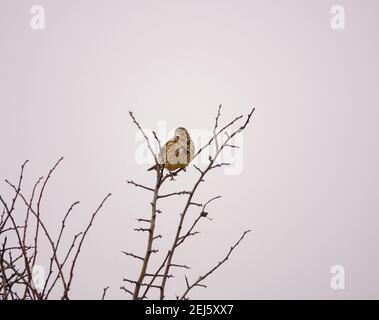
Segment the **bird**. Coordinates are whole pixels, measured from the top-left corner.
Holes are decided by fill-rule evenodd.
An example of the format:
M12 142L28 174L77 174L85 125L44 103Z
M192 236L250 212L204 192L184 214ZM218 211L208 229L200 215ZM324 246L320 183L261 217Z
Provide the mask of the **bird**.
M149 171L154 170L167 169L170 173L178 169L185 169L193 158L195 151L194 145L190 136L187 130L183 127L178 127L175 131L175 136L164 144L159 153L157 159L158 163L146 170Z

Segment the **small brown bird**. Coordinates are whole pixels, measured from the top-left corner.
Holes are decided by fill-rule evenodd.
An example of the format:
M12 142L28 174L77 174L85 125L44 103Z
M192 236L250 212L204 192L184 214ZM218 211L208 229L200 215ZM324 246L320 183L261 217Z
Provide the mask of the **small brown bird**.
M171 172L181 168L185 169L185 168L190 162L193 159L195 150L194 145L188 132L184 127L180 127L175 130L175 136L171 139L165 143L165 144L161 149L157 157L159 165L155 165L149 168L148 171L158 169L164 168Z

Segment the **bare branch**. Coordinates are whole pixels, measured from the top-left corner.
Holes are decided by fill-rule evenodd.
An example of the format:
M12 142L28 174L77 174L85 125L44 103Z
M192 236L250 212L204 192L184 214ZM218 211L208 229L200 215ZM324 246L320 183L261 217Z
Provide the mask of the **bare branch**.
M154 136L154 137L158 143L159 147L159 151L160 150L162 149L161 144L161 142L158 137L155 131L152 131L152 132Z
M231 163L223 163L225 162L221 163L211 166L210 169L212 169L220 167L227 166L231 165Z
M149 284L152 285L157 278L159 274L165 265L166 262L170 254L170 251L168 251L162 263L155 273L153 277L150 280ZM150 289L150 286L147 286L145 290L140 299L142 299L147 298L147 294Z
M107 291L109 288L109 286L108 286L104 288L103 291L102 297L101 300L105 300L105 298Z
M177 264L171 263L170 266L172 267L176 267L188 269L190 269L192 268L186 265L181 264Z
M169 196L184 195L188 195L192 192L188 191L178 191L180 192L175 192L167 194L162 195L158 195L158 199L162 198L171 197Z
M181 300L185 299L186 296L190 290L196 286L201 286L206 287L200 283L204 280L215 271L224 263L228 260L230 256L233 251L240 243L243 240L247 233L248 233L252 230L246 230L242 235L236 243L232 246L231 247L228 253L223 260L219 261L218 264L205 274L199 277L193 284L189 285L187 281L187 288L185 292L183 294L180 299Z
M127 293L128 293L133 296L133 292L129 290L124 286L121 286L120 289Z
M132 111L129 111L129 114L135 124L138 128L139 130L142 134L147 143L148 148L153 157L155 161L156 166L157 165L159 164L158 161L157 157L154 152L151 146L149 138L147 136L143 130L140 125L135 118Z
M135 186L135 187L139 187L147 190L150 191L154 192L154 189L151 188L140 184L135 183L133 180L127 180L126 182L129 184L131 184Z
M199 167L194 164L193 166L194 166L196 170L198 170L201 175L203 174L203 172Z
M138 259L142 261L144 260L144 258L136 255L132 253L128 252L122 251L125 255L130 256L136 259Z
M37 203L37 221L35 233L35 244L34 242L35 251L33 256L33 260L32 265L34 265L37 257L38 251L38 241L40 222L40 218L39 220L40 214L40 210L41 202L43 195L45 189L50 178L52 174L63 159L63 157L61 157L50 170L46 178L43 183L42 187L40 191Z
M63 297L64 299L68 299L68 294L73 277L74 273L74 269L82 246L85 238L92 225L95 218L98 213L103 206L104 204L111 195L111 193L109 193L102 201L98 207L92 215L92 216L89 223L86 228L81 237L81 239L72 263L70 271L70 275L65 292Z
M155 170L156 174L156 181L154 189L145 186L134 184L135 185L146 189L153 192L153 198L151 202L151 213L150 226L148 234L147 244L145 254L138 279L135 283L135 287L133 293L133 299L136 300L140 298L139 295L140 289L143 284L144 278L145 278L151 254L157 251L152 248L152 244L155 237L154 233L155 229L156 217L157 213L160 213L161 211L157 209L158 193L161 186L165 178L163 178L163 166L160 166L160 170ZM140 131L144 137L147 143L149 149L154 159L157 166L159 166L158 159L153 150L150 143L149 139L143 130L131 111L129 113L133 121ZM156 139L160 146L160 142L154 131L155 140ZM147 231L143 228L141 228L136 231Z
M236 148L241 148L239 146L230 144L225 144L225 147Z
M148 228L135 228L132 230L139 232L149 232L152 231Z
M218 108L218 111L216 116L215 121L214 131L217 129L218 125L219 118L221 114L221 109L222 105L220 104Z

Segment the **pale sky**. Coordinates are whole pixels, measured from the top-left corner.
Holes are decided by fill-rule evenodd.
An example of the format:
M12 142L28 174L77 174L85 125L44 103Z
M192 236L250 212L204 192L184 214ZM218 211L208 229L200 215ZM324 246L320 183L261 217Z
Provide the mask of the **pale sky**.
M80 206L72 217L70 235L86 224L92 212L109 191L113 194L98 217L83 247L72 289L72 299L101 298L103 287L110 286L107 297L118 299L131 298L119 290L123 277L136 277L140 263L124 256L120 250L144 252L146 235L132 231L137 225L135 218L150 214L150 194L126 184L126 178L150 185L154 184L154 174L145 171L149 165L136 162L140 142L128 114L131 109L144 127L153 130L164 129L168 134L181 125L194 132L212 129L218 105L223 104L222 124L256 107L256 112L243 138L241 173L227 176L222 170L213 172L199 190L197 200L204 201L219 194L223 197L209 206L210 221L202 221L199 234L177 251L176 262L192 265L192 271L175 270L176 277L169 280L167 298L173 298L185 289L184 272L192 281L217 263L246 229L253 229L228 262L205 282L207 288L196 288L189 298L208 299L315 299L379 298L379 253L377 249L379 220L378 89L379 23L377 16L379 5L377 1L337 1L345 10L345 28L337 31L331 28L333 1L273 1L208 1L42 0L37 3L45 8L46 25L44 30L32 30L30 25L32 1L0 0L0 179L16 179L21 164L26 158L31 161L25 173L26 190L63 155L64 160L51 180L42 209L49 226L58 229L62 216L73 201L81 200ZM184 199L162 201L162 210L166 211L157 223L159 232L166 235L160 242L160 254L164 254L171 244ZM345 290L333 290L330 285L332 265L342 265L345 271ZM198 173L191 166L170 188L180 190L190 185ZM8 187L2 182L0 192L8 195ZM47 264L46 256L38 263ZM159 263L156 256L152 265Z

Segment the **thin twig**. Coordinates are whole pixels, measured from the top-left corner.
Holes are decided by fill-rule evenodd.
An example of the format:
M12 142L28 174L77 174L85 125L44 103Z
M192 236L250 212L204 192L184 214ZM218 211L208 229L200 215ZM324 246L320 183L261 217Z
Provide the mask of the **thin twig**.
M108 286L104 288L103 291L102 297L101 300L105 300L105 298L107 291L109 288L109 286Z
M209 271L205 274L199 277L193 284L189 285L187 280L187 288L183 294L180 298L180 300L183 300L189 292L192 289L197 286L201 286L203 287L205 286L200 283L203 281L210 275L215 271L224 263L228 260L230 256L233 251L240 243L243 240L247 233L248 233L252 230L246 230L239 239L229 250L229 251L223 260L219 261L216 266L215 266Z
M96 216L107 200L111 195L111 193L110 193L106 195L106 196L102 201L95 211L92 215L90 221L82 235L77 250L71 265L70 274L69 281L68 279L67 287L64 293L63 297L64 299L68 299L68 293L70 289L70 287L74 274L74 269L82 246L86 236L91 227Z

